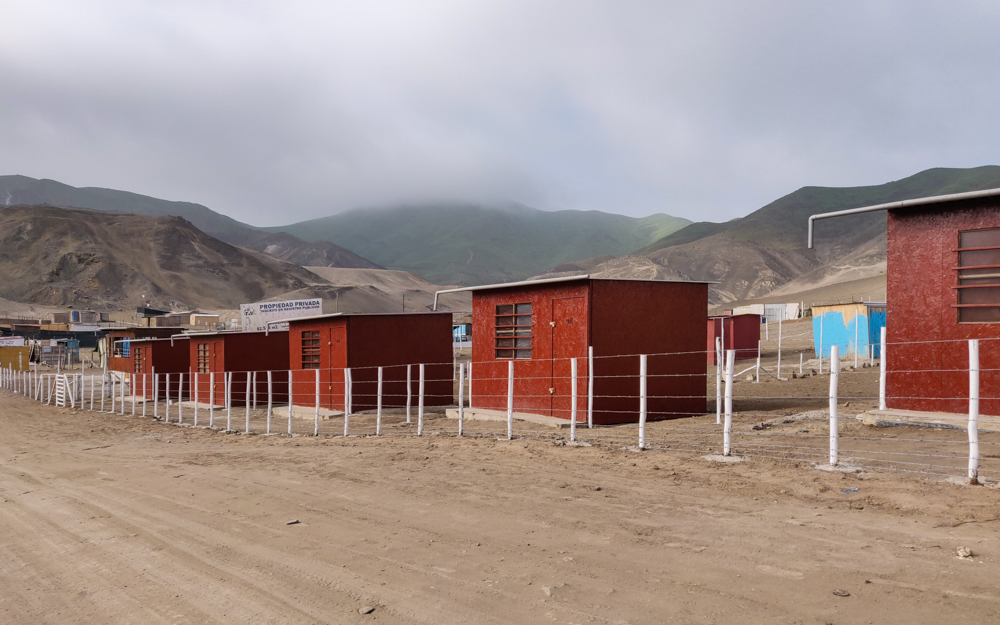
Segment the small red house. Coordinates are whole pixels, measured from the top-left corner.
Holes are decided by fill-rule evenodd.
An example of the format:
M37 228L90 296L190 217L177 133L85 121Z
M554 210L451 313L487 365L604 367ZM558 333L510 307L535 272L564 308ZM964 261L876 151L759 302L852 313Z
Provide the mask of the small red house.
M211 400L216 405L224 404L225 382L223 374L232 373L231 401L233 406L246 406L247 373L257 372L255 385L251 389L252 397L251 402L259 405L267 402L268 392L266 371L272 371L272 403L287 403L289 357L288 346L288 331L253 332L229 331L203 333L193 333L185 335L190 339L188 359L191 370L198 373L197 386L197 399L199 403L207 403ZM213 389L211 373L215 373Z
M758 358L761 320L760 315L750 314L735 315L728 315L709 317L707 326L708 332L707 353L707 361L709 365L716 365L716 337L723 338L723 353L729 350L735 350L735 360Z
M351 368L352 392L351 402L352 412L377 408L377 384L378 366L383 368L383 407L401 407L406 405L407 365L410 365L412 402L416 406L418 387L418 364L425 364L424 406L441 406L454 404L452 336L452 313L389 313L385 314L329 314L289 320L288 344L293 381L292 405L315 406L317 370L320 378L320 409L343 410L345 406L345 368Z
M188 336L179 336L172 338L160 338L134 339L130 341L131 371L133 375L133 394L142 395L143 378L145 374L146 396L151 398L153 390L153 374L159 375L160 383L158 389L159 399L165 399L167 391L163 374L171 374L171 384L169 389L170 399L177 398L179 389L183 398L188 399L190 391L190 349ZM181 378L179 374L184 374L183 387L180 386Z
M577 276L467 288L473 292L472 400L474 408L506 410L509 362L514 362L514 411L571 418L571 358L578 358L578 421L586 421L587 401L588 347L594 347L593 423L606 424L638 421L640 354L647 354L647 419L664 419L702 414L706 411L705 312L707 307L708 283L602 279Z
M131 356L130 346L133 340L151 338L167 338L184 332L181 328L153 328L137 327L135 328L119 328L111 329L105 336L105 345L108 361L108 369L113 371L126 372L133 371L133 360Z
M1000 350L996 339L1000 339L1000 188L909 200L811 216L809 223L809 247L813 242L813 220L857 213L887 211L887 342L884 362L886 377L886 406L890 409L958 413L967 413L969 404L969 339L988 339L980 345L980 413L1000 416Z

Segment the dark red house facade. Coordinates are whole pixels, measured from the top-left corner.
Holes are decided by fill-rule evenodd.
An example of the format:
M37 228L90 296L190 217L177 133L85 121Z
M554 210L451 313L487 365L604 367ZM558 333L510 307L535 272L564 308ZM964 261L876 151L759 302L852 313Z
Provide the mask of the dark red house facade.
M759 351L761 316L752 314L733 315L709 317L707 325L707 361L709 365L716 365L716 337L723 338L723 353L729 350L735 350L735 360L752 359L757 358Z
M320 409L343 410L345 406L345 369L350 367L352 384L351 405L353 411L376 409L378 366L383 368L383 407L401 407L406 405L407 365L410 365L412 405L416 407L418 387L418 364L425 364L424 406L441 406L454 404L452 336L452 313L400 313L396 314L333 314L290 320L287 338L293 382L292 404L312 407L316 405L316 377L320 379Z
M193 333L186 335L190 339L188 357L192 373L198 373L197 386L197 398L199 403L211 402L217 405L224 404L225 382L223 374L232 373L231 401L233 406L246 406L247 373L257 373L255 383L251 375L251 403L266 404L268 396L267 371L272 371L272 403L288 403L288 331L254 332L227 332Z
M157 328L116 328L108 331L105 336L109 370L123 372L129 372L134 370L131 352L131 342L138 339L153 338L167 338L184 332L181 328Z
M136 394L141 394L143 381L145 375L146 397L152 397L154 372L159 378L158 395L165 400L167 391L164 374L171 374L170 398L177 398L179 389L183 398L188 399L190 391L190 351L189 340L185 335L172 338L159 338L135 339L130 341L131 371L133 375L133 388ZM184 374L183 387L181 378L179 374Z
M571 418L571 358L578 358L578 421L586 421L587 402L588 347L594 347L594 424L604 424L638 421L640 354L648 354L647 419L663 419L703 414L706 408L705 327L707 283L593 279L587 276L470 288L473 293L472 400L473 408L506 410L509 365L514 361L514 411L567 418Z
M936 203L888 210L887 324L886 392L888 408L893 409L963 413L968 411L969 380L967 339L1000 339L1000 197L989 197ZM985 341L980 345L980 412L1000 416L1000 341Z

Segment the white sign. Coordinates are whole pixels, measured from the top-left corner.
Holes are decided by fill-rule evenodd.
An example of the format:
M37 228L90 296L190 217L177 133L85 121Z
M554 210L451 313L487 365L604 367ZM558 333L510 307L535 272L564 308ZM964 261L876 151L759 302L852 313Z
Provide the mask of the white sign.
M23 347L25 344L25 339L22 337L0 337L0 347Z
M277 301L273 302L262 302L241 305L242 331L288 330L288 323L281 320L322 314L322 299L307 299L303 300Z

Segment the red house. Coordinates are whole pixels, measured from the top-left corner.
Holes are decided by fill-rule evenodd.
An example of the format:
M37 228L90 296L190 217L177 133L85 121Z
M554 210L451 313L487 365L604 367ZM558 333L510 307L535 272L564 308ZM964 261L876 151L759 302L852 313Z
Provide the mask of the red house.
M1000 339L1000 188L982 191L916 199L810 217L809 244L811 248L813 220L855 212L887 210L887 295L886 404L889 409L960 413L968 411L969 379L968 339ZM994 340L980 344L980 412L1000 416L1000 350Z
M288 349L288 331L253 332L222 331L184 335L190 339L188 357L192 372L198 372L197 397L199 404L211 401L219 406L224 402L225 384L223 374L232 373L231 401L233 406L246 406L247 373L257 372L256 380L251 389L253 403L266 405L268 394L267 371L272 371L272 403L287 403L289 354ZM211 373L215 373L213 389Z
M288 345L293 383L292 405L315 406L317 370L320 378L320 409L343 410L345 406L345 368L351 368L352 392L351 402L352 412L377 408L377 384L378 366L383 368L383 407L401 407L407 404L407 365L410 365L412 402L416 406L418 387L418 364L425 364L424 406L441 406L454 404L453 388L452 313L390 313L386 314L331 314L289 320Z
M165 399L167 391L163 374L171 374L170 398L177 398L179 389L185 399L189 397L190 389L190 349L188 336L178 336L173 338L158 338L134 339L130 341L131 371L133 375L133 392L138 395L142 393L143 375L146 375L146 396L151 398L153 391L153 374L159 375L160 383L158 389L159 399ZM183 387L180 386L181 378L179 374L184 374Z
M151 338L167 338L184 332L181 328L121 328L111 329L105 336L108 364L108 369L113 371L126 372L133 371L133 360L131 356L130 346L133 340Z
M734 316L730 315L708 317L708 324L707 361L709 365L716 365L716 337L723 338L723 353L729 350L735 350L735 356L737 360L758 358L759 350L761 316L753 314L743 314Z
M593 421L596 425L638 421L640 354L648 354L647 419L663 419L703 414L706 408L705 313L708 283L601 279L577 276L466 288L473 293L472 401L474 408L506 410L509 364L514 361L514 411L571 418L571 358L578 358L578 421L586 421L587 401L588 347L594 347Z

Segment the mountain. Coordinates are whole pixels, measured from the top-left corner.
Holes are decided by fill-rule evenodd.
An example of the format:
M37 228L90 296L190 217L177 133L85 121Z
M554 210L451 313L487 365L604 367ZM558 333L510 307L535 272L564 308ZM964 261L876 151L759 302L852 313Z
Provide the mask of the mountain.
M233 308L242 303L257 301L325 281L296 265L214 239L181 217L153 217L50 207L18 207L0 207L0 294L4 299L41 304L126 309L143 303L177 309L202 308Z
M17 175L0 176L0 205L41 205L150 216L180 216L203 232L228 243L249 247L295 264L355 268L380 268L378 265L344 248L327 241L315 240L307 242L290 235L264 232L196 203L163 200L130 192L94 187L77 188L52 180L38 179Z
M349 246L357 253L386 267L409 271L435 283L471 285L524 279L561 263L597 255L621 255L650 244L690 223L686 220L661 214L638 218L593 211L543 211L520 205L500 207L455 204L437 205L358 209L327 217L267 230L285 232L307 240L327 240L342 246Z
M907 199L1000 187L1000 166L987 166L970 169L930 169L904 179L880 185L848 188L804 187L771 203L744 217L720 224L707 222L693 223L636 251L628 260L636 266L635 277L650 273L653 265L669 269L677 275L692 279L719 282L710 289L712 303L759 298L793 281L802 288L824 285L840 279L856 279L884 272L886 213L878 212L819 221L816 225L814 250L806 249L807 222L809 215ZM621 273L622 259L595 259L576 262L594 275L608 276ZM557 266L539 276L569 275L571 268Z

